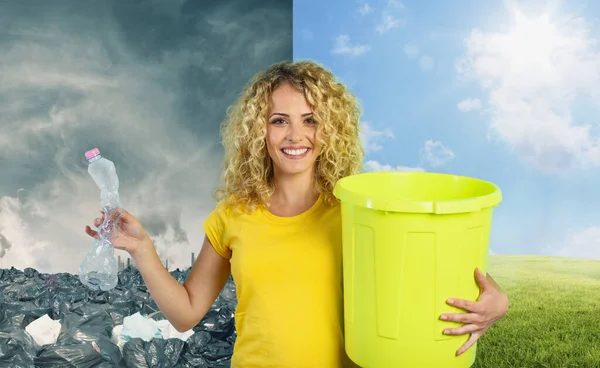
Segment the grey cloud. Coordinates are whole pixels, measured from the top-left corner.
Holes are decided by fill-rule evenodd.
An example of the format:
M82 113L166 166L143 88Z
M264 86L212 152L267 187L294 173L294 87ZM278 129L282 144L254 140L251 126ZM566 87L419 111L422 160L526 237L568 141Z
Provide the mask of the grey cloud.
M115 159L123 158L118 165L135 180L144 175L144 167L140 163L141 143L132 142L127 146L110 136L155 129L149 119L169 119L168 126L177 126L210 146L216 153L220 153L218 131L227 106L231 104L251 75L271 63L291 58L291 2L273 1L254 2L176 1L129 2L115 1L111 3L66 1L48 3L25 1L0 4L0 12L12 26L1 42L9 50L0 57L0 79L12 82L0 88L0 124L7 133L11 130L21 137L24 144L18 157L12 156L8 166L31 166L34 170L25 173L6 190L13 193L19 184L50 176L57 170L49 160L59 147L68 150L64 164L81 168L86 165L80 153L99 145ZM136 122L125 121L114 113L129 107ZM136 112L136 106L122 106L110 96L149 110ZM20 76L21 80L10 79L9 74ZM154 143L152 148L159 151L161 146ZM0 158L6 159L0 147Z
M143 223L148 233L151 237L164 236L170 228L174 233L173 240L178 243L189 243L187 232L182 228L179 216L176 212L169 215L162 214L144 215L138 219Z
M292 59L291 29L292 23L291 1L188 1L180 3L178 9L163 7L160 13L149 7L132 5L128 2L114 1L113 10L127 43L139 57L160 62L166 61L169 66L164 72L171 73L179 82L177 87L183 98L177 102L182 116L181 123L196 134L212 136L217 135L220 122L224 119L226 107L234 101L240 91L240 86L246 83L253 74L265 66L265 59L268 63ZM139 19L135 26L131 26L131 19Z

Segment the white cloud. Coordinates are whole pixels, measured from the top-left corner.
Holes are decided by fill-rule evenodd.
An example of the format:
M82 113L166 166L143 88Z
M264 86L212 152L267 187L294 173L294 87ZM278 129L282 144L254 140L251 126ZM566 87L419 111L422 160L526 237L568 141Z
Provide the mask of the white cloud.
M403 49L405 54L410 58L412 59L416 58L419 54L420 50L415 46L410 44L406 44Z
M491 255L497 255L496 251L495 253L490 247L488 254Z
M594 259L600 260L600 226L590 226L579 231L569 234L566 239L563 247L561 247L554 251L552 255L557 256Z
M334 46L331 53L338 54L347 54L355 56L361 55L365 53L369 50L369 46L364 44L357 44L355 45L350 42L350 36L342 34L338 36L335 41Z
M364 3L359 9L359 13L364 16L372 12L373 10L373 9L368 3Z
M376 29L379 34L382 34L386 33L392 29L398 27L401 23L399 19L390 14L386 12L384 12L382 16L381 22L377 25Z
M21 217L23 212L22 204L19 198L4 197L0 197L0 268L7 268L14 266L34 265L44 261L48 256L48 252L59 251L55 245L53 250L52 245L46 241L36 239L36 237L31 235L36 233L34 228L32 231Z
M360 125L360 136L362 145L365 153L380 151L383 147L379 144L381 140L389 139L393 139L394 137L393 133L389 129L381 130L377 130L373 128L370 122L362 121Z
M424 55L419 58L419 65L420 69L424 71L428 71L433 69L435 65L434 59L430 56Z
M421 152L422 158L432 167L438 167L443 166L453 159L455 155L454 155L453 151L446 147L439 141L427 140L424 144L424 146Z
M464 112L468 112L481 109L482 105L481 106L481 101L477 98L466 98L458 103L457 106L460 111Z
M365 170L374 172L387 171L396 171L417 172L421 172L425 170L420 167L398 166L393 166L386 164L382 164L377 161L370 160L365 163Z
M466 55L457 65L457 73L474 78L487 93L491 117L491 132L505 142L528 163L542 172L551 173L563 173L571 169L596 167L600 165L600 137L597 129L600 118L600 54L596 40L592 37L589 25L581 18L555 19L554 25L547 17L529 20L517 12L514 30L507 32L486 32L474 29L465 41ZM593 103L584 115L586 120L579 117L575 106L580 101Z

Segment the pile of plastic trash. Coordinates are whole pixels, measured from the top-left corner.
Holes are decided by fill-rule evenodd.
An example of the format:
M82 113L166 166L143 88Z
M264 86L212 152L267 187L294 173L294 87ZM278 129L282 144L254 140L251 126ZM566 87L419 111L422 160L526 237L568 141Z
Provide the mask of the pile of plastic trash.
M181 333L175 330L164 317L149 294L137 269L130 267L119 273L118 286L108 291L94 291L84 286L75 274L42 274L30 267L23 271L12 268L0 270L0 367L75 367L80 368L103 367L229 367L236 336L233 315L236 305L234 284L231 278L203 320L191 330ZM190 269L183 271L177 270L170 273L181 283L184 281Z

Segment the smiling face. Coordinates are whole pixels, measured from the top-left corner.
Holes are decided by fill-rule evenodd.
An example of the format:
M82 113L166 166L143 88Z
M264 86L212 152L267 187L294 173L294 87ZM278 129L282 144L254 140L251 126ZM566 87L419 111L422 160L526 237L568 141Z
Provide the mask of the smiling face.
M313 119L313 111L302 93L286 82L274 90L270 98L266 141L268 152L272 160L275 175L294 175L309 172L313 172L320 149L317 139L317 128L316 123Z

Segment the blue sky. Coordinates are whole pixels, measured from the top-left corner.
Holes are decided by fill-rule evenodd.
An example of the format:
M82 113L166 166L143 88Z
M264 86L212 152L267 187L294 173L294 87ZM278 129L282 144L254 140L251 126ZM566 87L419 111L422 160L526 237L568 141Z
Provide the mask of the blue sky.
M391 1L303 0L294 2L294 59L313 59L329 67L358 96L363 108L364 145L367 149L366 165L372 169L418 169L479 177L499 184L505 200L496 210L490 248L497 254L545 254L600 259L600 87L600 48L596 41L600 36L600 5L593 1L421 1Z

